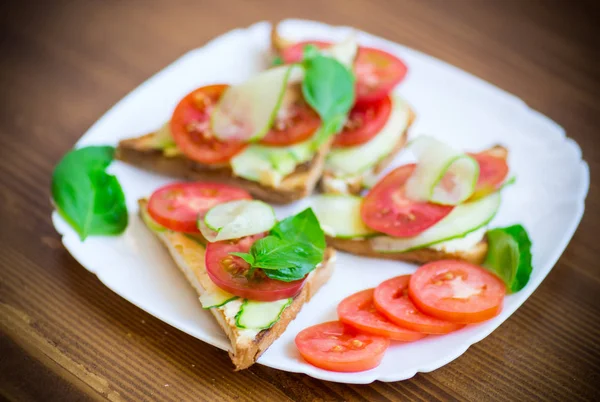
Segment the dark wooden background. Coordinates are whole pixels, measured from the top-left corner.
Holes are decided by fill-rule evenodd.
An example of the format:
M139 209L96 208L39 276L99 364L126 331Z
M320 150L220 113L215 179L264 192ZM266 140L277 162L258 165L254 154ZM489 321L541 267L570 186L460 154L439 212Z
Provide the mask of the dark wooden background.
M600 133L600 13L594 1L489 0L401 1L385 0L291 1L50 1L40 2L2 2L0 10L0 394L11 400L63 401L96 399L127 400L445 400L599 400L600 368L600 250L598 243L600 204ZM226 354L166 325L117 296L73 260L63 248L49 220L49 180L52 167L93 122L126 93L185 52L231 29L265 19L279 19L292 16L322 20L329 23L352 25L409 46L456 65L523 98L529 105L556 120L581 146L591 169L592 181L584 219L561 260L531 298L499 329L448 366L403 382L343 386L256 365L247 371L235 373Z

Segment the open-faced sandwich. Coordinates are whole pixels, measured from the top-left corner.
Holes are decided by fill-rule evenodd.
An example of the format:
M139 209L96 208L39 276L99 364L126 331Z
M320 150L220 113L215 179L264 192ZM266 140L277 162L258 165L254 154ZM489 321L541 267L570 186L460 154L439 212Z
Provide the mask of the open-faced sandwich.
M342 132L337 135L327 156L321 184L324 191L328 193L345 193L358 194L372 177L384 170L406 143L408 130L415 118L415 113L408 103L391 91L404 79L407 72L407 66L395 56L382 50L369 47L359 46L355 57L348 61L356 78L356 101L344 125ZM339 53L341 49L345 49L349 40L336 44L317 40L296 42L284 39L278 33L276 25L271 32L272 47L279 62L286 63L294 63L302 59L303 51L307 46L315 46L324 52Z
M417 155L418 163L401 166L393 170L384 177L363 197L348 195L324 194L313 198L312 205L327 236L329 245L337 249L360 255L421 263L445 259L457 259L479 264L483 262L488 252L486 226L495 215L500 205L499 190L505 182L508 173L507 150L500 145L475 154L463 154L429 136L421 136L412 142L410 148Z
M243 188L259 199L275 203L287 203L304 197L311 193L322 174L325 156L329 150L335 134L341 130L354 103L355 97L354 75L345 63L356 54L356 42L350 41L338 47L335 54L321 52L312 48L292 64L274 66L237 85L210 85L196 89L183 98L175 108L169 122L154 133L121 141L117 150L117 157L134 165L181 178L226 183Z
M270 205L252 198L245 190L221 184L196 182L171 184L157 190L147 199L138 200L140 215L147 226L167 248L176 264L199 295L202 307L210 311L231 342L230 356L237 370L249 367L280 336L302 307L331 276L336 252L326 247L324 234L312 210L308 209L278 222Z

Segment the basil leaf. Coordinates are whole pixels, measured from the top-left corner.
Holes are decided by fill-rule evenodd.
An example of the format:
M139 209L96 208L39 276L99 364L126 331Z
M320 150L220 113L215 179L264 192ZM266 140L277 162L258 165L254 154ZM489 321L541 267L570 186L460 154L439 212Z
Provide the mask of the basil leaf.
M313 58L319 55L319 50L315 45L311 44L308 44L303 47L303 61L308 60Z
M114 235L122 233L126 228L128 221L128 216L123 191L116 177L108 174L105 170L112 161L114 156L114 148L109 146L91 146L70 151L63 158L56 167L53 173L51 187L52 197L57 210L62 217L70 224L79 235L82 241L90 235Z
M232 255L237 256L241 258L246 262L251 265L254 264L254 259L253 255L249 253L239 252L231 252L228 254Z
M487 232L487 237L489 250L483 266L498 275L505 283L509 292L513 293L522 289L528 283L532 270L531 241L525 229L522 225L514 225L509 227L493 229Z
M338 60L318 54L303 62L305 67L305 76L302 82L302 91L304 98L307 102L320 116L324 123L340 116L346 116L355 102L355 82L354 75L342 64Z
M275 235L271 235L257 241L252 246L251 251L254 258L253 267L260 268L264 270L277 270L289 268L301 268L309 271L315 268L317 264L321 262L323 257L323 251L311 244L280 238Z
M315 248L323 250L326 246L325 237L316 216L310 207L293 216L289 217L277 223L270 232L272 234L292 242L307 243L312 244Z
M308 270L297 267L292 268L286 268L278 270L265 270L263 271L269 278L286 282L289 282L302 279L309 273L313 270L312 269Z
M312 209L309 208L277 223L268 236L258 240L252 245L249 253L229 253L244 259L253 269L261 268L269 278L285 281L291 281L300 279L316 268L318 264L322 262L326 245L324 233Z

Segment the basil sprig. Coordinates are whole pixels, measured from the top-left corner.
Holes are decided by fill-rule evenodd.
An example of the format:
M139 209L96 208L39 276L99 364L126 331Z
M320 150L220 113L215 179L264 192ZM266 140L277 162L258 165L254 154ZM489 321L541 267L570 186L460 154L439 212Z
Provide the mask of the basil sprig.
M258 240L254 243L248 253L234 252L230 254L243 258L250 265L252 270L259 268L270 278L287 282L301 279L314 269L322 262L326 245L324 233L312 209L308 208L296 215L287 218L277 223L266 237Z
M62 159L56 167L53 173L51 186L52 198L56 208L59 213L79 235L82 241L90 235L117 235L124 231L128 222L128 216L123 191L116 177L107 173L106 169L113 160L115 149L110 146L90 146L69 151Z
M532 270L531 241L525 228L521 225L514 225L508 227L491 229L487 233L487 237L489 248L487 256L483 266L498 275L505 283L510 294L522 289L528 283Z
M307 45L304 49L302 64L305 70L305 74L302 84L302 91L304 99L320 116L322 123L315 140L315 147L319 146L331 136L341 130L346 120L347 115L355 101L355 78L351 70L335 59L320 54L315 46Z

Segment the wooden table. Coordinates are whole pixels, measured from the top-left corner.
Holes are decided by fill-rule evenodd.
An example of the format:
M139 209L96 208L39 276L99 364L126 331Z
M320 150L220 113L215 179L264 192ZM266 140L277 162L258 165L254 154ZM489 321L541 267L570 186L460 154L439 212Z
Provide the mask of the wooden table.
M598 8L589 2L451 0L427 1L359 0L274 2L213 0L184 2L152 1L97 1L20 3L0 6L1 31L0 188L0 395L16 400L235 400L474 400L598 399L600 379L600 249L597 244L600 212L600 133L600 84ZM235 374L226 353L174 329L113 294L65 251L49 220L49 176L54 165L91 124L126 93L185 52L230 29L265 19L280 19L290 16L323 20L328 23L352 25L409 46L449 62L523 98L529 105L556 120L581 146L591 169L592 181L584 219L562 258L533 296L498 330L447 366L404 382L346 385L325 382L260 366Z

